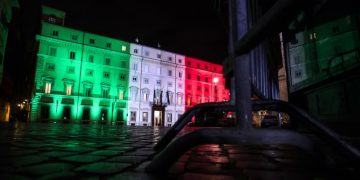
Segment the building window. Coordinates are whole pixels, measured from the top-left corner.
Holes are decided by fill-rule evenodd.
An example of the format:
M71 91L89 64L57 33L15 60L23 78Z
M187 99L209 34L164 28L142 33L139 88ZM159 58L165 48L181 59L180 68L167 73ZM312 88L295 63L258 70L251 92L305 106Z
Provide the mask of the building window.
M126 76L126 75L121 73L119 76L120 80L125 80Z
M188 74L187 78L190 79L191 79L191 74Z
M56 53L57 49L55 48L50 48L49 53L50 56L56 56Z
M134 49L134 51L133 49L134 53L138 54L136 53L138 53L138 49Z
M191 63L189 60L187 63L190 67Z
M180 63L182 63L182 59L178 59L178 63L182 64Z
M73 66L67 66L67 71L66 72L70 74L74 74L75 72L75 67Z
M45 93L50 94L51 92L51 88L52 84L50 82L46 82L45 85Z
M198 103L202 103L202 99L201 96L197 96L197 101Z
M205 88L205 92L209 92L209 89L207 88Z
M96 43L95 42L95 40L93 39L89 39L89 43L92 44Z
M149 56L149 51L145 51L145 56Z
M166 93L167 99L167 103L170 105L174 104L173 103L174 93L170 91L167 91L167 95Z
M86 76L93 76L93 70L91 69L86 69Z
M179 78L182 78L182 72L179 72L178 75Z
M130 89L130 100L135 101L136 101L137 97L138 89L137 87L131 86Z
M197 77L197 81L200 81L201 79L199 74Z
M77 41L78 40L78 36L76 35L72 35L71 38L72 40Z
M132 121L136 121L136 111L130 111L130 120Z
M137 76L133 76L132 78L132 82L137 82Z
M172 61L172 57L168 57L168 61Z
M149 78L144 78L144 84L149 84Z
M75 52L74 51L70 51L70 59L75 59Z
M157 80L156 83L157 85L161 85L161 80Z
M157 58L160 59L161 59L161 54L157 54Z
M161 103L162 91L160 89L156 89L155 91L154 98L154 103L157 105L161 105Z
M109 48L111 48L111 43L106 43L106 47Z
M110 58L105 58L105 65L110 65L111 61Z
M124 87L120 87L119 89L118 87L118 93L119 97L118 95L119 100L124 100Z
M168 76L172 76L172 70L168 70Z
M146 88L144 88L143 90L142 88L142 92L143 100L144 102L148 102L149 98L150 90Z
M143 122L147 122L148 120L148 112L143 112L143 119L142 117Z
M123 61L121 63L121 68L126 68L126 63L127 62Z
M55 64L51 63L46 63L46 69L49 71L55 71Z
M145 73L149 72L149 65L148 64L144 64L144 67L143 72L147 72Z
M70 84L66 85L66 95L69 95L69 97L72 93L72 85L68 85Z
M91 96L92 88L93 88L93 84L92 83L88 81L84 81L83 84L84 92L84 96L89 97Z
M170 123L172 122L172 113L167 113L167 122Z
M159 67L157 67L157 74L160 75L161 75L161 68Z
M208 68L208 66L206 64L205 67L206 71Z
M205 77L205 82L208 82L208 77Z
M177 93L177 103L178 105L182 105L183 104L182 100L183 102L183 97L182 93Z
M168 82L168 87L172 87L172 82Z
M127 47L123 45L122 46L122 51L126 51L127 49Z
M93 63L94 59L94 56L93 55L89 55L88 58L88 62Z
M104 98L108 98L109 96L109 87L102 87L102 92L101 97Z
M137 71L138 69L138 63L133 63L133 70Z
M110 78L110 72L104 72L103 75L104 78Z
M187 107L188 106L191 105L192 99L191 95L188 95L186 102Z
M200 64L197 64L197 68L200 68Z
M201 87L199 86L197 86L197 90L200 91L201 91Z
M182 88L182 84L180 82L178 85L179 88Z
M53 37L54 36L58 36L59 32L55 30L52 32Z
M187 89L191 89L191 85L187 85Z

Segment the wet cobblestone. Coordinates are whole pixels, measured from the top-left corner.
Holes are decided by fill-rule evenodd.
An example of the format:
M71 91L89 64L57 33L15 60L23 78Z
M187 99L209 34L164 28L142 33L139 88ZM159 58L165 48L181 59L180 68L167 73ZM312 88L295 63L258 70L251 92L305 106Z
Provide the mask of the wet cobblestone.
M34 124L22 129L10 129L4 128L0 129L0 179L131 179L138 180L155 179L194 179L198 180L207 179L218 180L245 179L332 179L339 176L324 175L321 171L330 172L320 168L321 164L317 163L305 153L292 146L280 145L248 145L208 144L195 147L187 152L174 164L166 171L160 174L149 174L144 172L144 168L150 163L156 152L152 148L156 142L167 129L163 129L148 127L135 127L100 125L58 124Z

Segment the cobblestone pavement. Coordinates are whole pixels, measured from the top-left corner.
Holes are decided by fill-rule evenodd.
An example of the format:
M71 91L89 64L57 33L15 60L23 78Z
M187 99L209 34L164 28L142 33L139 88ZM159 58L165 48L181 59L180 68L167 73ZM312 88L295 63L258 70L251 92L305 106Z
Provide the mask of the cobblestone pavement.
M214 180L241 179L344 179L344 175L340 170L326 168L305 153L293 147L284 145L266 145L268 146L214 144L204 145L196 147L184 154L170 169L168 173L157 175L144 173L144 168L155 154L152 147L167 129L163 129L148 127L135 127L100 125L62 124L22 124L14 129L0 127L0 179L140 179L194 179L201 180L210 179ZM354 178L349 175L345 178Z

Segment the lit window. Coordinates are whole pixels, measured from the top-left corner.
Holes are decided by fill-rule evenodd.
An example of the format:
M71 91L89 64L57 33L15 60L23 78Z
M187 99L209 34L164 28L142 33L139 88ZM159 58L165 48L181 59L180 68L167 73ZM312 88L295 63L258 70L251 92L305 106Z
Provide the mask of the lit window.
M70 59L75 59L75 52L74 51L70 51Z
M174 93L170 91L167 91L167 95L166 93L167 99L167 103L170 105L174 104L173 103Z
M182 105L183 101L182 103L183 99L183 94L181 93L177 93L177 103L178 105Z
M122 100L124 99L124 91L123 90L119 90L119 99Z
M51 83L47 82L45 84L45 93L50 94L51 92Z
M72 93L72 85L67 85L66 88L66 95L71 95Z
M111 48L111 43L107 43L106 46L107 48Z
M143 112L143 119L141 119L145 122L149 121L148 120L148 112Z
M148 102L149 98L149 96L150 90L146 88L142 90L143 96L143 100L144 102Z
M56 56L56 50L58 49L54 48L50 48L49 55L52 56Z
M127 49L127 47L123 45L122 47L122 51L126 51Z

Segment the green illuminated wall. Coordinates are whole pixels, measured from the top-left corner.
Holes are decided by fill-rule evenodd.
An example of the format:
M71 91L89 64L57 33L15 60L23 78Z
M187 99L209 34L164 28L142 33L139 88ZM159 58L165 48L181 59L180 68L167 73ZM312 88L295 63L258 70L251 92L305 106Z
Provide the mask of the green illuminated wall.
M96 121L101 120L103 115L104 120L117 122L126 121L127 112L127 108L129 65L129 43L122 41L102 36L79 31L61 26L43 22L41 34L37 36L39 44L35 81L35 89L34 96L32 100L31 121L42 120L47 120L56 121L63 120L64 116L73 121L79 122L83 120ZM46 83L51 83L51 93L45 93ZM71 85L71 95L66 95L66 87ZM123 99L119 98L120 91L123 91ZM87 89L90 89L89 97L86 93Z

